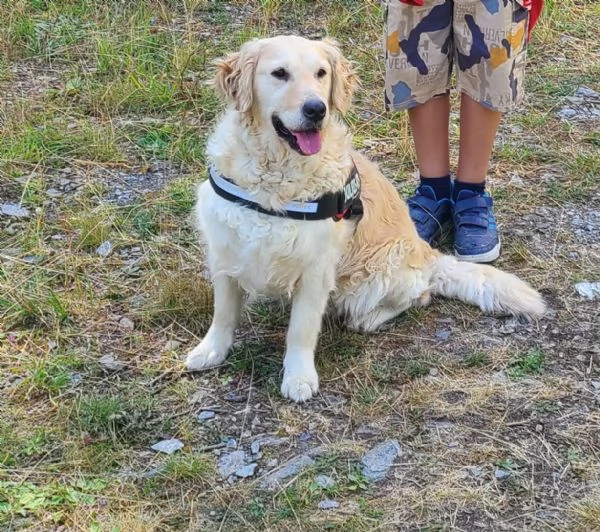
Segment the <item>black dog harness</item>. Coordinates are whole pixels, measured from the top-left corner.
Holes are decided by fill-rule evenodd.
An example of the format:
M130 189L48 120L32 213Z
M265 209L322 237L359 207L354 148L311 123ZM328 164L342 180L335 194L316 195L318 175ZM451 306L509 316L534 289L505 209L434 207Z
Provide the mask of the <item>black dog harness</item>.
M283 210L279 211L264 208L252 200L248 192L226 178L219 173L212 164L209 168L209 180L215 192L222 197L228 200L261 213L281 217L285 217L298 220L321 220L331 218L335 221L352 218L359 220L363 213L363 206L360 198L361 184L360 176L354 163L349 177L341 191L327 193L311 202L290 202L284 205Z

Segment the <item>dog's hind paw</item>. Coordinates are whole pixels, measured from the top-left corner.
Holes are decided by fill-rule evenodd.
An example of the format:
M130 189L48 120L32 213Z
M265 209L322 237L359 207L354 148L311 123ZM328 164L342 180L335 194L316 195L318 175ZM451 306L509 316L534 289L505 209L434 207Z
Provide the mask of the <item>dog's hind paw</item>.
M281 392L283 396L297 402L304 402L312 398L317 393L319 386L319 381L317 373L313 370L312 372L307 372L299 373L287 371L285 372L281 388Z
M226 359L227 353L215 349L207 343L204 339L200 344L193 349L187 356L185 362L185 366L188 371L197 371L217 366L221 364Z

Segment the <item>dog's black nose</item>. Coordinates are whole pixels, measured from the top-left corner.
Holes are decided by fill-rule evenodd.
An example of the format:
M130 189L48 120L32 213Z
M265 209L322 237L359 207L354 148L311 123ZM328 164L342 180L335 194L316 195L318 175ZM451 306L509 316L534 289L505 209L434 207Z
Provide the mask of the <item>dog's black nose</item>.
M326 111L326 106L324 102L318 99L312 99L305 102L302 108L302 112L305 117L310 120L314 122L320 121L325 117Z

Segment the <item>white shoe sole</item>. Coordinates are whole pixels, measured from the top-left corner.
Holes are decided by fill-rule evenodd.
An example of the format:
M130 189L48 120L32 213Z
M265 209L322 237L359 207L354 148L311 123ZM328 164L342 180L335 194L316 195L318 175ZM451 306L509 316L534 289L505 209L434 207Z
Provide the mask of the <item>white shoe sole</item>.
M498 244L491 250L485 253L476 255L461 255L455 252L455 256L462 261L477 263L486 263L491 262L495 260L499 257L500 253L501 245L499 241Z

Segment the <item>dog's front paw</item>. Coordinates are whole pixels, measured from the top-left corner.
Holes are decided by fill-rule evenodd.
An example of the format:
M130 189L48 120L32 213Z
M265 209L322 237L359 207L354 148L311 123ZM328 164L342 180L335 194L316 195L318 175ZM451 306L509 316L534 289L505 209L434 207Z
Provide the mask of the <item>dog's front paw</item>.
M221 349L214 345L206 338L188 354L185 362L185 366L188 371L197 371L220 365L227 358L227 350Z
M310 399L317 393L319 386L319 380L317 372L314 368L304 368L300 371L285 370L281 390L283 396L297 402L304 402Z

